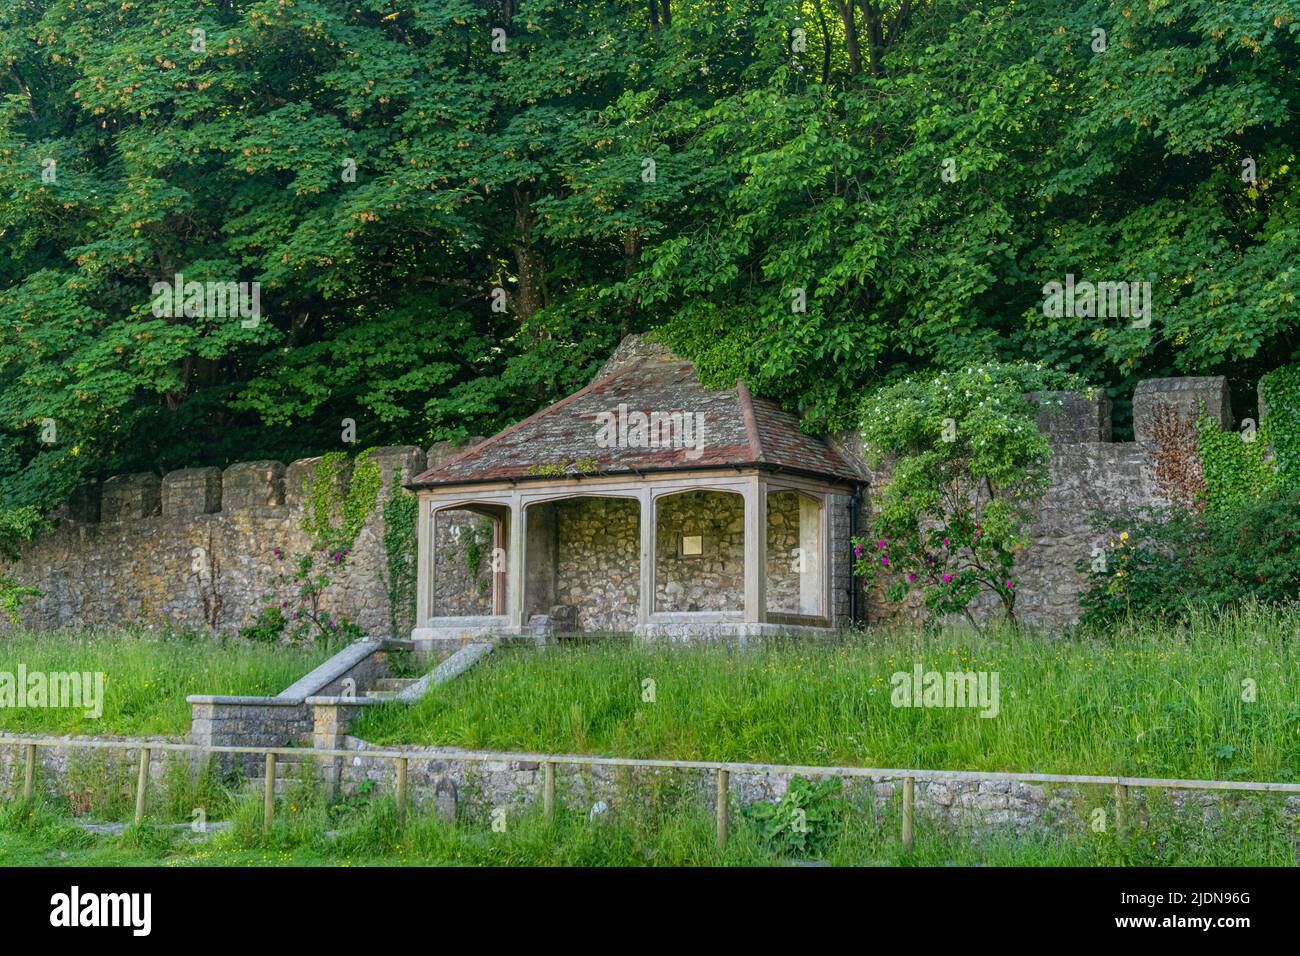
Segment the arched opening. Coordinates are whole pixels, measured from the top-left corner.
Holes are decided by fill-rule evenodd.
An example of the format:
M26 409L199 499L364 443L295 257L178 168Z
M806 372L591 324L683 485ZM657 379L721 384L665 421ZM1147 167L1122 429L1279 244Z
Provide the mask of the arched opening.
M767 493L766 521L766 608L769 614L820 618L825 616L822 523L823 503L815 497L793 490L772 490Z
M697 490L676 493L658 498L656 503L655 590L654 611L658 613L709 612L743 612L745 599L744 582L745 545L744 496L730 491Z
M640 597L640 502L636 498L594 495L575 495L529 504L526 509L526 559L524 581L524 623L532 630L547 629L550 634L631 632L638 624Z
M433 514L433 582L430 617L468 617L505 614L506 610L508 573L506 555L509 509L500 506L468 504L440 509Z

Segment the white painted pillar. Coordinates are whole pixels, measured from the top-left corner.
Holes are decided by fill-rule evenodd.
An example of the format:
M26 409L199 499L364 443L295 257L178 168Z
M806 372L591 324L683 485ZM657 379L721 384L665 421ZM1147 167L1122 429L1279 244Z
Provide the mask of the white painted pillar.
M655 607L655 575L657 526L653 494L650 489L644 488L639 491L640 513L640 597L638 613L638 624L646 624Z
M510 524L509 533L510 543L507 556L509 581L507 592L507 604L510 629L518 630L523 628L526 555L526 512L517 493L511 500L509 518Z
M418 499L419 505L417 516L417 602L415 628L428 627L434 605L436 576L435 571L435 543L433 509L432 499L422 494Z
M817 616L821 614L822 581L821 502L798 494L799 510L799 546L802 559L802 568L799 578L799 614Z
M744 622L757 623L766 621L766 564L767 546L766 481L762 475L756 475L747 480L744 496Z

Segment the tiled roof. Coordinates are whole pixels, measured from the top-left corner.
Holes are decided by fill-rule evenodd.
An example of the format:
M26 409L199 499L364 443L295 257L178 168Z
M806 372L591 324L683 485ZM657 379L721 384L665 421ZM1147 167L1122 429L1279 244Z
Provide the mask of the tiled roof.
M685 470L723 466L762 466L857 481L857 475L825 441L800 431L798 419L769 400L752 397L742 382L730 389L704 389L697 379L693 364L652 343L628 339L590 385L412 479L411 487L659 470ZM644 428L647 420L660 423L660 431Z

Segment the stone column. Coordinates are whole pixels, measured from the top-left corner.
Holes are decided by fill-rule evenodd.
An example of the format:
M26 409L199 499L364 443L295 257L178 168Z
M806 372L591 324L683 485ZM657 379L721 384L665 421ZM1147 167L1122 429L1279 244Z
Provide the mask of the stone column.
M644 488L639 492L640 514L640 552L638 625L645 625L654 611L655 597L656 526L655 507L652 489Z
M823 565L822 523L823 503L800 494L798 498L799 506L799 546L802 557L799 591L799 613L814 616L821 614Z
M516 492L511 502L509 520L509 537L510 543L507 556L509 582L507 592L507 603L510 629L518 631L524 627L524 599L526 556L526 512Z
M436 553L434 518L431 499L426 495L420 494L417 518L417 591L416 628L430 627L430 619L434 605L436 573L435 557Z
M766 620L766 548L767 528L766 505L766 481L762 475L755 475L747 480L744 495L744 621L748 623L759 623Z

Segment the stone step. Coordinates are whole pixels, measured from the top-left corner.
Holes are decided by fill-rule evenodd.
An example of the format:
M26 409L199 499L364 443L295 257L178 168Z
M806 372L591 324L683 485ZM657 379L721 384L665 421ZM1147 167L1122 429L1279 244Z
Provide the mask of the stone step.
M369 699L374 699L387 700L396 698L400 692L399 690L371 690L366 692L363 696Z
M373 691L399 691L403 690L417 682L418 678L382 678L375 681L370 689Z

